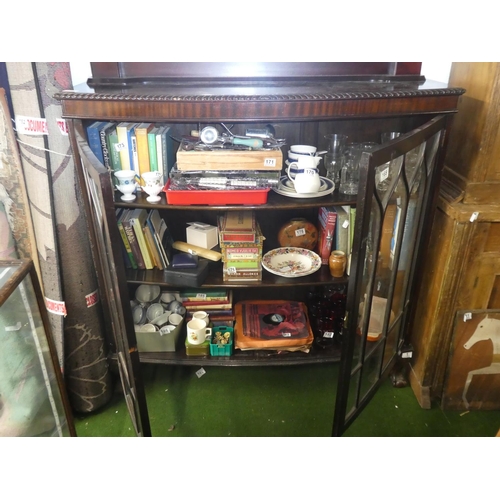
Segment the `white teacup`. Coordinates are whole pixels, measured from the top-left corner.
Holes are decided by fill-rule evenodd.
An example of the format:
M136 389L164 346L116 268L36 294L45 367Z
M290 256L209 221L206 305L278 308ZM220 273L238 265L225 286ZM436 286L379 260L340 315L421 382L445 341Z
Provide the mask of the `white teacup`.
M180 324L183 320L183 316L182 316L179 314L175 313L171 313L168 319L168 322L172 325L176 326Z
M197 311L193 313L192 318L195 319L199 319L205 322L206 326L208 326L210 321L208 312L203 311Z
M119 191L123 193L121 197L122 201L133 201L137 197L133 194L136 190L137 184L135 180L135 171L131 170L120 170L113 173L120 183L116 186Z
M200 319L193 319L187 323L187 339L188 343L195 345L201 344L211 337L212 329L207 327L204 321Z
M313 146L307 145L290 145L290 150L292 153L304 155L315 155L317 150L317 148Z
M162 172L154 171L142 173L142 178L144 182L143 190L149 195L146 199L149 203L157 203L162 199L158 194L163 190L163 175L160 173Z

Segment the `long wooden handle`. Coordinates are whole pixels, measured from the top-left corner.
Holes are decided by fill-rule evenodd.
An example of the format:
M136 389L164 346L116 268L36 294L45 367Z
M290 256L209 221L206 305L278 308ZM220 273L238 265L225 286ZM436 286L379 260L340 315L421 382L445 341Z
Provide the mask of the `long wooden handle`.
M218 261L222 258L222 254L219 252L190 244L186 242L180 241L175 241L172 245L174 249L184 252L199 256L213 261Z

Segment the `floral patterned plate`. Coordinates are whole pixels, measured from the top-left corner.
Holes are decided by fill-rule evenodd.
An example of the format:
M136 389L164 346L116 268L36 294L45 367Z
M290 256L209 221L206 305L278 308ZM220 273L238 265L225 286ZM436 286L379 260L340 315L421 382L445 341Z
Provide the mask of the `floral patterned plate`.
M315 273L321 266L321 259L317 254L307 249L295 247L282 247L271 250L262 257L262 266L271 273L279 276L291 278L305 276Z

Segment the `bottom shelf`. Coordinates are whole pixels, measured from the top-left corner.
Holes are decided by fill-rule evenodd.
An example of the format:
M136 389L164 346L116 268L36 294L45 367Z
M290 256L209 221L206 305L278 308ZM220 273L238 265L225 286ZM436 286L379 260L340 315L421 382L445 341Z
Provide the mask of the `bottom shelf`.
M309 353L297 352L255 351L243 351L236 349L232 356L188 356L184 351L151 353L139 353L139 358L142 363L163 364L217 366L263 366L312 364L340 362L340 348L332 346L324 349L313 347Z

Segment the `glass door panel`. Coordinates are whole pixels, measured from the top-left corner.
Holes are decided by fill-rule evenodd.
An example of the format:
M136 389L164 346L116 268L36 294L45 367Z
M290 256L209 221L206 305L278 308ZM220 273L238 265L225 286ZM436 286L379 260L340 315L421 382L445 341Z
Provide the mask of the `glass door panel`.
M109 323L113 333L121 382L132 423L138 436L151 436L147 407L141 375L138 351L133 324L132 312L129 307L122 307L123 301L129 302L127 289L119 283L125 283L125 279L118 280L119 275L124 276L125 272L122 256L117 245L113 245L112 241L118 241L120 237L116 223L113 197L114 193L110 173L94 157L88 145L84 139L85 135L79 126L75 133L81 164L79 171L82 191L90 208L87 212L91 214L89 222L93 253L98 273L101 295L104 295L110 311Z
M437 117L421 127L363 154L360 166L360 182L358 194L346 318L344 325L342 355L333 434L341 435L368 402L393 366L404 340L404 325L410 309L410 301L423 227L430 216L431 187L436 176L437 155L446 123L446 117Z

